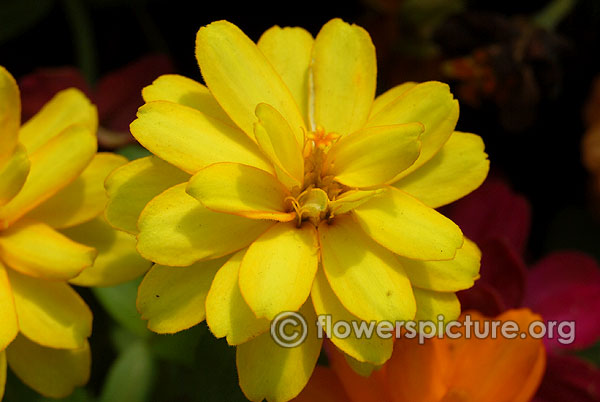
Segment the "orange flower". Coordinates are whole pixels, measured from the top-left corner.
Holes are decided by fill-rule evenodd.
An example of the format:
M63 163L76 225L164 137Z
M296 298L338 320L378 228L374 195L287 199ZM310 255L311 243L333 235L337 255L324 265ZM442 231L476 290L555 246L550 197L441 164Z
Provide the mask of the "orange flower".
M545 369L545 351L542 341L532 337L508 339L499 336L495 339L489 338L430 339L420 346L417 339L400 339L396 341L392 358L381 368L373 371L369 377L363 377L354 371L341 353L333 348L329 350L330 368L319 367L302 393L296 398L296 402L505 402L527 402L532 398L539 385ZM515 321L521 329L528 328L529 324L542 318L525 309L507 311L496 318L501 321ZM478 313L470 312L471 322L488 320Z

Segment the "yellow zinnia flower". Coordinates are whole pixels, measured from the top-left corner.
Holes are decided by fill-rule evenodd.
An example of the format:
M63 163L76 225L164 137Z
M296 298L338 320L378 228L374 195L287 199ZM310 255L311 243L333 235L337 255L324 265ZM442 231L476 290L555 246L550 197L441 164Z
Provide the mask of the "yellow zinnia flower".
M482 140L476 135L454 131L459 109L446 84L435 82L402 84L374 99L376 80L375 48L365 30L335 18L324 26L315 39L305 29L272 27L255 44L231 22L219 21L198 30L195 52L207 87L179 75L163 75L143 91L145 101L130 129L137 140L155 155L119 167L105 182L109 196L106 215L111 225L137 235L139 253L156 263L139 287L138 308L154 332L171 333L186 329L206 319L211 331L236 346L240 386L250 400L289 401L305 386L322 347L313 324L303 345L288 349L275 345L269 334L270 321L283 311L300 311L311 325L316 314L330 314L333 320L404 320L434 318L440 313L453 320L461 310L454 292L471 286L478 274L480 253L453 222L434 210L471 192L483 182L489 167ZM391 357L393 339L331 338L334 344L354 359L378 365Z
M68 284L104 286L135 278L150 267L135 251L135 239L125 233L114 231L101 216L107 200L102 182L112 170L126 163L126 158L108 153L96 153L97 110L80 91L72 89L60 92L36 115L21 127L21 111L19 90L13 77L0 65L0 400L3 396L7 364L22 381L43 395L54 397L65 397L77 386L86 384L90 368L90 351L87 339L91 334L92 314L83 300Z

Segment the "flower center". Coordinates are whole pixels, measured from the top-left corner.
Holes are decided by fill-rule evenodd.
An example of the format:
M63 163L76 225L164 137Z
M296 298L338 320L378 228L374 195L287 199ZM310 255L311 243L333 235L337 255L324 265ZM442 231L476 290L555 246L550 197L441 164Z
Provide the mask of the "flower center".
M309 220L316 226L321 221L332 217L329 211L329 202L335 199L341 194L350 189L334 181L334 177L328 174L327 153L340 137L338 134L325 131L322 127L318 127L316 131L307 133L303 151L304 161L304 186L293 190L290 199L291 204L298 216L298 224L305 220Z

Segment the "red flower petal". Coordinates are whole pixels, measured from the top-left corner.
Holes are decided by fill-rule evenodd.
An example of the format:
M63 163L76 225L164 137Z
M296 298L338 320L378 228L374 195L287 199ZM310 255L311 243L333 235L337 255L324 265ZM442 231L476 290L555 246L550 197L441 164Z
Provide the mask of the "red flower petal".
M516 194L503 182L497 179L488 179L482 186L469 195L449 207L449 217L459 225L465 235L479 244L489 238L496 237L504 238L514 245L517 251L522 254L528 238L530 226L530 206L525 198Z
M545 320L568 321L575 321L576 340L570 345L564 345L558 342L558 338L545 340L549 347L584 348L592 345L599 339L600 331L600 297L600 268L594 259L581 252L556 252L546 257L533 266L529 273L526 293L525 304L543 316Z

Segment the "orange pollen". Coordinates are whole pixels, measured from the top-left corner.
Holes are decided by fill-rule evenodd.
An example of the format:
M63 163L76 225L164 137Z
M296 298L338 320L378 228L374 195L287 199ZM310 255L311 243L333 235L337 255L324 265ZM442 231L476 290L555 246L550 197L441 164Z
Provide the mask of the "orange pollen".
M332 132L327 132L321 127L317 127L316 131L308 133L307 136L309 139L313 141L315 146L322 149L329 147L339 139L340 135Z

